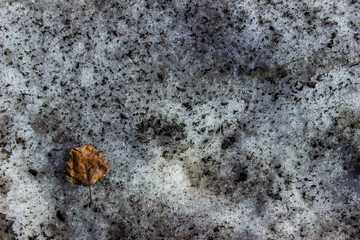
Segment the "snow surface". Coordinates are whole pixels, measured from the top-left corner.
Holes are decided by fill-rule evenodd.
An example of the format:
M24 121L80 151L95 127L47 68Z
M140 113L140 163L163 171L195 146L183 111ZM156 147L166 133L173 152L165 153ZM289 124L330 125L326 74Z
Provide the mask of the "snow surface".
M360 34L360 3L356 1L131 1L60 0L17 1L0 1L0 157L0 235L5 239L319 239L360 239L360 96L359 92ZM108 159L110 171L92 187L94 205L90 208L88 188L76 186L66 181L64 168L70 149L91 143ZM303 56L307 58L249 81L253 75Z

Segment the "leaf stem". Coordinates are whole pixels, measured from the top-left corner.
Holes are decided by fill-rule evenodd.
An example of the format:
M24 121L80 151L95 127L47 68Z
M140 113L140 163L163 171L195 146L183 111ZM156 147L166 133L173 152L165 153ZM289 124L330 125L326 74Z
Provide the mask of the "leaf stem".
M92 205L92 199L91 190L91 186L89 185L90 201L89 206L90 208Z

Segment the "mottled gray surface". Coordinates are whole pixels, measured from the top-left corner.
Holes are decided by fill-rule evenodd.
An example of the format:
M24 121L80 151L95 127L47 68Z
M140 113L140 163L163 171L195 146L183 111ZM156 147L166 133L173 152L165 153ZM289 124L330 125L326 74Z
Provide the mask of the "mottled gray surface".
M360 110L359 81L360 31L360 1L175 1L63 1L42 0L38 1L0 1L0 87L0 145L0 198L0 235L6 239L153 239L359 239L360 177ZM69 157L69 149L89 143L93 145L109 159L110 171L92 187L95 205L89 208L88 189L70 184L65 178L64 163ZM303 56L308 58L248 81L253 76L263 71Z

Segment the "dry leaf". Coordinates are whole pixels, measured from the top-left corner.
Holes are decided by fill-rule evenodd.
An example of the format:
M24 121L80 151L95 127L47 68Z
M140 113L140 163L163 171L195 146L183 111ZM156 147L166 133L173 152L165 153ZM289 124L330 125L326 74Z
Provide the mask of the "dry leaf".
M92 145L88 144L84 146L71 149L70 153L71 157L66 163L66 179L73 184L87 186L93 185L96 181L106 173L109 167L107 161L103 155L99 152L98 152Z
M70 153L71 157L66 163L66 179L70 182L77 185L89 186L90 197L90 201L89 206L93 205L92 204L91 190L90 187L92 185L101 177L106 173L109 167L107 161L103 155L99 152L91 145L87 143L87 145L77 148L71 149Z

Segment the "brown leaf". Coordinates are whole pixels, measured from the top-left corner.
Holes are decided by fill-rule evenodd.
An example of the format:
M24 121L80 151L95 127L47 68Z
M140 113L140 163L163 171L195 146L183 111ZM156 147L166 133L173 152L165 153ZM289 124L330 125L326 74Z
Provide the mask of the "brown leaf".
M66 179L73 184L87 186L93 185L96 181L106 173L109 167L107 161L103 155L99 152L98 152L92 145L88 144L84 146L71 149L70 153L71 157L66 163Z

